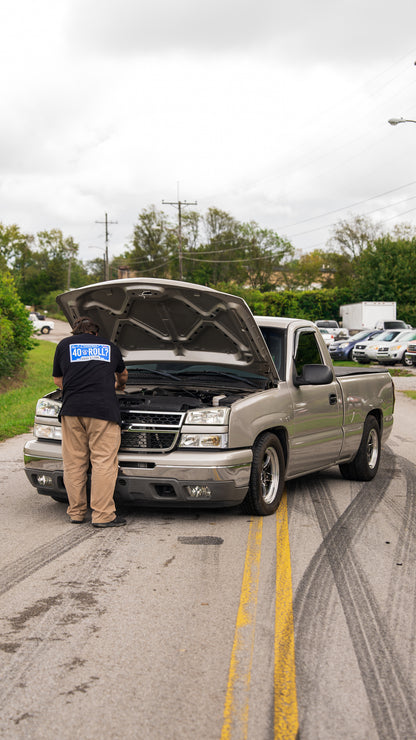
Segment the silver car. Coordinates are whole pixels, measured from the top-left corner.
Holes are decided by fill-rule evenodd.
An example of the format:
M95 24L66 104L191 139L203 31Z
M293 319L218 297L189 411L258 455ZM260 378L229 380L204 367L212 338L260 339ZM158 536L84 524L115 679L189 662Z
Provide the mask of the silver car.
M410 330L402 331L392 342L380 342L375 357L376 361L382 364L387 364L392 365L400 362L408 365L412 365L411 361L406 360L405 354L408 342L416 339L416 329Z
M353 360L359 363L367 363L376 360L376 354L381 343L385 344L393 341L402 331L398 329L396 330L389 330L379 335L375 340L362 342L356 344L353 350L352 355Z

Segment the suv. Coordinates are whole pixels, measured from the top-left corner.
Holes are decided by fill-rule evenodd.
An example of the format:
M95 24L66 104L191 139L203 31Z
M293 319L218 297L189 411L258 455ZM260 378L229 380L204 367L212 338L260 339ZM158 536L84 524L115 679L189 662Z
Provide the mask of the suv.
M406 350L405 353L405 364L409 366L412 365L416 365L416 341L411 341L408 345Z
M380 333L377 338L369 341L359 342L353 347L352 357L353 361L360 363L366 363L376 360L376 354L381 343L385 344L391 342L403 331L397 328L396 330L385 331Z

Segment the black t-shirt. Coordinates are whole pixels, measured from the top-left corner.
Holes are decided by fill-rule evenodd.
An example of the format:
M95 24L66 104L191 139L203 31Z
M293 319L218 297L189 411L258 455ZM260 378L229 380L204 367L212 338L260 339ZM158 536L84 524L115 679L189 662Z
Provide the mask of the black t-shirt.
M126 368L120 350L112 342L91 334L81 334L65 338L60 341L56 349L53 366L53 377L63 377L63 401L60 416L83 416L111 421L121 424L121 417L115 389L115 372L120 373Z

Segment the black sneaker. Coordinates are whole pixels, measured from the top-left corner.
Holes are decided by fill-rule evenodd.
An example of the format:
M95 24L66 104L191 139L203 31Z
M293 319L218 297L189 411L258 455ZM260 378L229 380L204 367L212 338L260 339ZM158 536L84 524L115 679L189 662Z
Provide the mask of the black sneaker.
M114 520L112 520L109 522L97 523L93 523L93 526L99 528L117 527L126 525L127 521L123 518L119 516L116 516Z
M74 519L70 519L70 522L73 524L80 524L84 523L85 519L80 519L78 520Z

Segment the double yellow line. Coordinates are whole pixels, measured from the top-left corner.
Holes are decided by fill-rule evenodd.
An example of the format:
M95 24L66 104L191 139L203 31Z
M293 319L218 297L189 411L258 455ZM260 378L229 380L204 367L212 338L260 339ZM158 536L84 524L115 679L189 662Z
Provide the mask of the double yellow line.
M249 701L251 674L253 659L263 526L263 518L256 518L251 521L249 531L242 586L229 671L221 740L238 740L247 738L249 714ZM286 493L284 494L276 515L276 583L275 606L274 669L274 740L291 740L297 737L298 730L298 717L296 693L294 636L292 602L292 589Z

